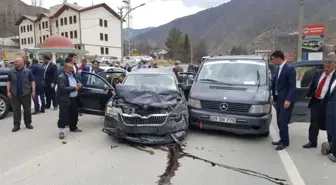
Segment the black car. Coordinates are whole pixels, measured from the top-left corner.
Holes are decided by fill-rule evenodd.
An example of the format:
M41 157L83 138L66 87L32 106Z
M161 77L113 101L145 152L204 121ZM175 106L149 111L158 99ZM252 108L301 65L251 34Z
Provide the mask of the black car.
M81 94L81 100L84 102L83 113L97 115L105 115L103 132L110 135L135 142L145 144L162 144L171 143L177 140L182 140L187 134L189 118L187 102L174 74L165 69L140 69L135 72L129 73L125 78L123 84L118 84L114 90L111 84L99 75L83 72L81 73L83 84L83 88Z
M0 119L3 119L11 109L11 106L9 100L7 96L7 88L6 81L7 83L8 74L10 70L11 69L5 68L0 68Z

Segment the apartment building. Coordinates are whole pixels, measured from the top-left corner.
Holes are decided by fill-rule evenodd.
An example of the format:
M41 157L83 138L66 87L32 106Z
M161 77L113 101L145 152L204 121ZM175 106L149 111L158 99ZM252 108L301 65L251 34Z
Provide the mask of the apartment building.
M15 24L19 26L20 46L21 49L39 47L41 43L51 35L61 35L70 39L77 49L82 49L88 51L88 55L107 56L121 56L121 39L120 20L120 16L112 9L108 5L104 3L99 4L88 7L81 7L75 4L64 3L50 8L50 14L42 13L35 17L23 15L21 17Z

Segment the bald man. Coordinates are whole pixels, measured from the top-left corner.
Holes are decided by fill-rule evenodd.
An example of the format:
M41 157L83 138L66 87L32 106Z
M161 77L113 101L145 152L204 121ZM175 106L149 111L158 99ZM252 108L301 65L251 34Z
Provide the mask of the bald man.
M64 67L64 71L59 75L58 80L58 85L57 92L59 107L59 112L58 127L60 131L59 134L59 138L62 139L65 137L64 130L66 126L69 126L70 132L82 132L82 130L78 129L77 125L78 119L78 111L77 98L79 94L78 92L82 87L82 85L75 74L73 72L73 64L69 63L65 63Z
M7 93L8 97L11 101L12 106L14 114L13 115L14 123L14 127L11 132L16 132L20 130L21 120L21 106L23 107L24 113L24 122L27 129L33 129L32 123L31 108L31 98L35 99L35 85L34 78L32 72L28 68L24 67L25 64L23 58L18 58L14 60L14 64L15 68L10 71L8 75L7 86Z

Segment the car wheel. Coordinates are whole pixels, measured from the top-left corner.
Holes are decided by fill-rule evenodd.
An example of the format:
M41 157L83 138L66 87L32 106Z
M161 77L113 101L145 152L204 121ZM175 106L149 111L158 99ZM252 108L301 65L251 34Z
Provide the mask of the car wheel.
M270 131L269 130L261 134L259 135L263 137L268 137L270 135Z
M0 95L0 119L3 119L7 114L10 108L9 99L8 101L7 97L1 94Z

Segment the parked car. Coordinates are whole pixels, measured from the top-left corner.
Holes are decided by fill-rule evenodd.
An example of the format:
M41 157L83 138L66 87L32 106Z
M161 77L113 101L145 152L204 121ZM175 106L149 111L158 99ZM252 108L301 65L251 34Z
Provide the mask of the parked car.
M8 78L8 74L10 70L11 69L5 68L0 68L0 119L3 119L8 113L11 109L11 106L9 100L7 96L7 88L6 83Z
M110 83L102 77L98 75L85 72L81 72L82 79L91 79L83 81L83 88L81 91L81 99L84 103L82 113L104 116L104 132L110 135L135 142L149 144L161 144L170 143L178 140L182 140L187 134L189 120L187 102L174 74L166 70L158 69L140 69L134 72L129 73L125 78L123 84L118 84L114 90Z

